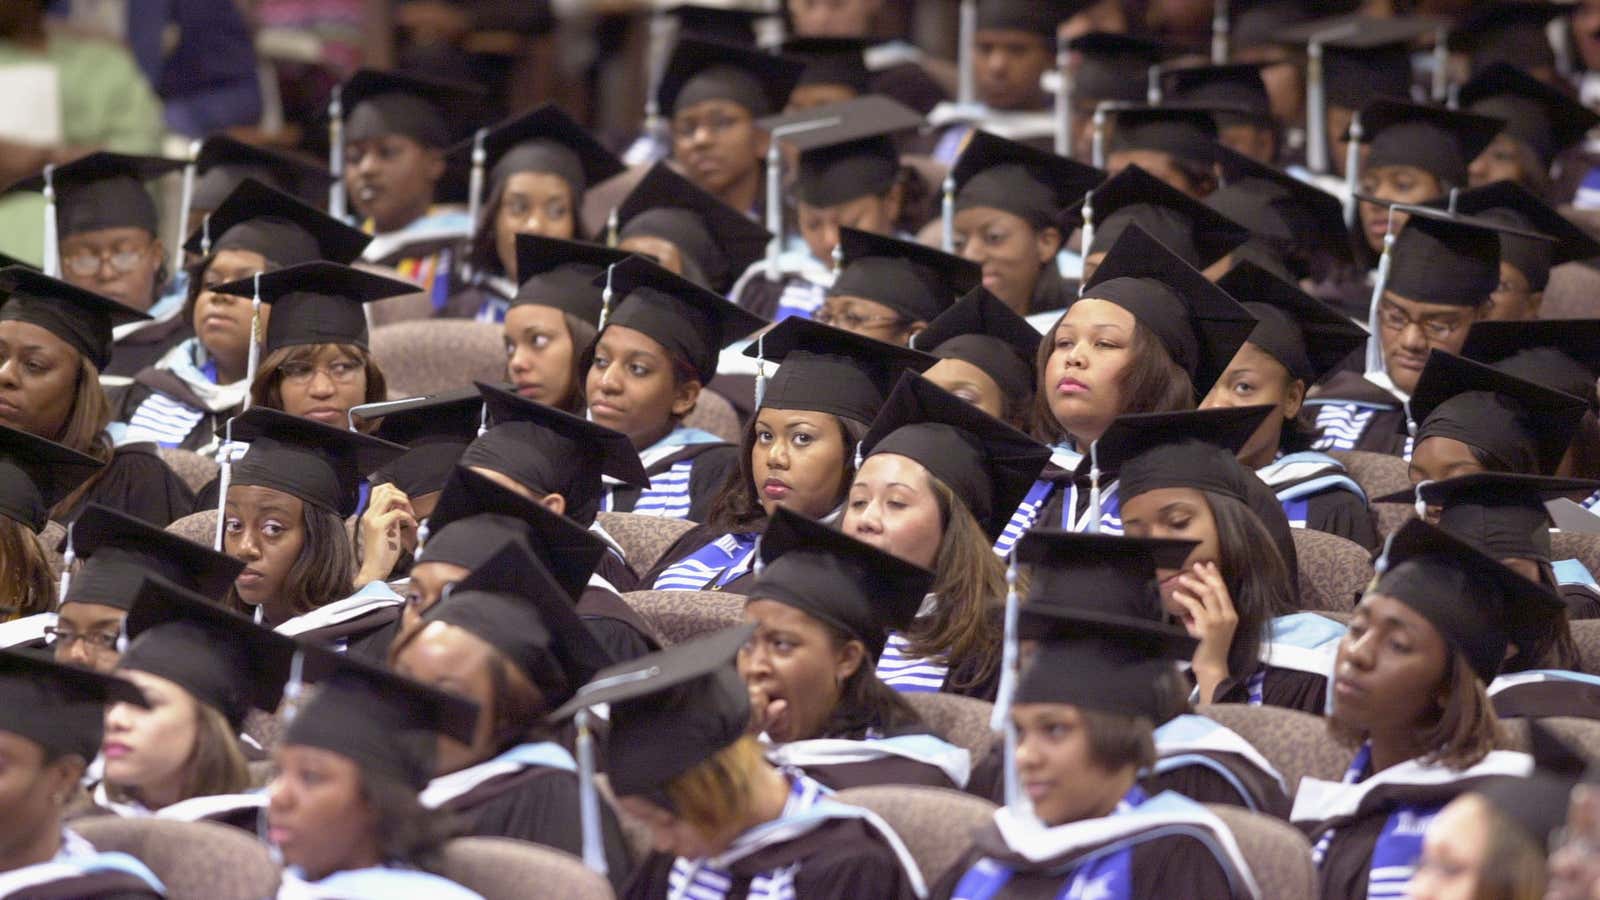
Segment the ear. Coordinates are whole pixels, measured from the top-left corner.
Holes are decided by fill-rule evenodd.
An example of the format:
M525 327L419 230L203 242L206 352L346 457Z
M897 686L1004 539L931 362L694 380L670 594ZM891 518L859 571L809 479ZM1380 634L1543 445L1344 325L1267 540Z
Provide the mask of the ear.
M902 181L897 180L881 198L885 222L892 227L895 222L899 220L904 206L904 185Z
M1530 292L1528 304L1529 319L1538 319L1544 298L1544 290Z
M546 495L539 500L540 505L558 515L564 515L567 504L563 495L556 493L552 493Z
M863 643L858 640L850 640L836 653L835 670L835 683L841 685L857 671L867 658L866 649Z
M914 321L905 328L906 346L910 346L910 339L925 330L928 326L928 321L918 319Z
M1306 393L1306 383L1299 379L1291 379L1286 390L1281 406L1285 420L1293 421L1297 418L1302 408Z
M771 142L771 134L766 129L755 127L753 133L751 148L753 153L758 160L764 162L769 151Z
M43 774L45 784L52 799L59 798L62 806L71 797L81 781L86 769L86 764L82 757L75 754L66 754L45 766Z
M158 260L165 260L167 257L167 251L161 238L157 237L152 240L149 248L150 252L154 254Z
M424 148L424 170L429 181L435 183L441 179L445 171L446 162L442 150L434 148Z
M676 417L681 418L688 415L694 409L703 386L698 379L688 379L676 387L670 413Z
M1048 264L1059 252L1062 246L1063 237L1061 231L1057 228L1052 226L1037 230L1035 235L1036 247L1041 265Z

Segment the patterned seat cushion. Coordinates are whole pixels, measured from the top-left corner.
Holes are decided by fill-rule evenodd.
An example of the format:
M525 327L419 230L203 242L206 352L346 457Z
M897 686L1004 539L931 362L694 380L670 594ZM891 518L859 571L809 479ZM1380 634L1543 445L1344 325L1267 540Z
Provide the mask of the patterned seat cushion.
M1283 900L1316 900L1318 893L1316 872L1311 860L1311 848L1306 839L1295 827L1276 818L1234 806L1208 804L1206 808L1227 824L1251 871L1262 897Z
M1236 732L1258 750L1284 777L1292 798L1303 776L1336 781L1342 777L1354 755L1355 748L1343 746L1329 734L1324 719L1307 713L1278 707L1237 704L1212 704L1199 707L1197 711Z
M1347 611L1352 610L1359 594L1363 592L1373 577L1373 568L1368 552L1353 541L1328 533L1298 528L1292 530L1296 550L1302 606L1314 610Z
M677 644L740 624L746 599L743 595L704 591L652 591L629 592L622 595L624 601L636 610L665 645Z
M900 837L921 869L926 882L933 884L970 848L972 832L987 822L997 807L986 800L953 790L926 786L886 785L854 788L839 792L837 799L842 802L870 809L884 819Z
M610 900L614 894L606 879L587 869L579 858L551 848L515 839L492 837L469 837L452 840L444 846L434 873L471 889L489 900L518 900L547 892L531 889L536 885L560 886L547 894L575 900Z
M625 558L635 571L642 574L653 569L667 549L693 527L694 523L680 519L616 512L599 512L596 521L622 548Z
M460 319L427 319L415 321L403 321L374 328L370 336L371 351L386 380L390 399L428 395L467 386L474 380L497 384L505 379L506 358L502 330L499 325Z
M994 705L983 700L954 694L934 693L902 693L901 697L915 709L929 728L951 743L967 749L971 755L971 762L975 766L986 757L995 740L995 733L989 728Z
M128 819L110 815L74 821L71 827L101 851L128 853L146 864L166 886L170 900L256 900L276 894L280 872L269 856L266 846L244 831L230 826L204 822L183 822L152 818Z

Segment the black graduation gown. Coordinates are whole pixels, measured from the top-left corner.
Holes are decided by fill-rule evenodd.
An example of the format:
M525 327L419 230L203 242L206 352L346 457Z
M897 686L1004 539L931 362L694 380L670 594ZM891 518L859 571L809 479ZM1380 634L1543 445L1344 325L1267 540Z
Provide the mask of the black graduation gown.
M1307 497L1307 518L1306 525L1308 529L1336 535L1354 541L1370 551L1378 549L1379 539L1370 509L1355 493L1341 489L1330 489Z
M228 419L239 412L239 405L220 411L208 411L203 402L195 396L187 384L167 369L145 368L134 376L133 382L120 392L113 407L113 421L129 422L140 406L154 394L162 394L193 409L203 411L201 417L182 440L172 445L180 449L196 451L215 445L217 432Z
M1357 401L1365 403L1384 404L1391 408L1373 410L1359 436L1351 443L1342 441L1335 446L1322 446L1320 442L1324 435L1318 434L1319 450L1360 450L1399 456L1403 456L1408 435L1407 421L1403 405L1398 398L1364 378L1360 373L1342 372L1335 375L1326 382L1313 399L1320 403L1306 406L1302 415L1303 425L1307 433L1317 433L1316 420L1322 406L1321 402Z
M1132 875L1131 900L1186 897L1201 898L1227 898L1231 896L1227 875L1210 851L1196 839L1186 836L1153 838L1132 847L1131 871ZM1063 874L1058 870L1081 852L1035 864L1015 854L1005 846L995 825L990 821L976 834L973 847L932 886L929 897L935 900L948 900L968 870L982 858L992 858L1014 869L1015 874L994 896L994 900L1056 900L1061 894L1072 872Z
M188 487L160 458L155 444L134 443L117 447L111 459L94 484L60 519L65 522L73 522L89 502L98 503L163 528L175 520L194 511L195 497Z
M1326 676L1262 663L1265 675L1262 687L1262 705L1299 710L1319 716L1323 714L1327 683ZM1248 676L1229 676L1218 685L1212 702L1245 704L1249 702Z
M686 446L646 469L646 474L652 478L669 470L674 464L693 460L689 481L690 504L687 520L700 523L708 516L713 499L727 477L738 469L739 449L733 444L708 442ZM617 512L633 512L642 494L641 489L620 484L612 492L610 510Z
M1040 276L1035 285L1026 315L1031 315L1053 311L1064 311L1077 297L1077 281L1063 278L1054 258L1043 266Z
M1222 767L1243 786L1246 795L1219 772L1202 764L1184 765L1164 772L1147 774L1139 780L1140 787L1153 796L1163 791L1172 791L1199 803L1228 805L1250 809L1287 820L1291 806L1290 800L1278 781L1239 754L1224 752L1190 751L1188 755L1202 755L1215 764Z
M174 347L186 340L195 336L189 324L181 314L177 314L165 321L152 323L129 334L114 343L111 362L100 373L107 376L130 378L145 369L152 366Z
M438 807L463 822L468 836L506 837L544 845L581 858L583 853L580 820L580 797L577 775L562 769L545 766L529 766L520 770L485 782ZM601 803L601 824L609 879L618 891L626 882L631 870L626 841L617 818L609 804Z
M1562 584L1559 590L1560 595L1567 608L1569 619L1593 619L1600 618L1600 593L1593 588L1582 584Z
M103 871L66 877L32 886L20 892L6 894L7 900L149 900L163 898L165 894L154 890L140 878L118 871Z
M731 866L732 882L724 896L726 900L747 899L753 879L775 869L797 866L794 876L794 896L806 900L908 900L915 895L896 855L875 831L860 819L836 819L825 823L797 839L759 850ZM622 891L622 900L663 900L672 893L669 879L676 857L655 852L646 858Z
M957 787L943 771L935 766L903 757L886 756L875 760L840 764L805 765L801 767L805 774L832 790L839 791L851 788L882 785L915 785L953 789Z
M616 593L591 584L582 591L575 609L592 635L615 662L623 662L638 658L661 648L645 620Z

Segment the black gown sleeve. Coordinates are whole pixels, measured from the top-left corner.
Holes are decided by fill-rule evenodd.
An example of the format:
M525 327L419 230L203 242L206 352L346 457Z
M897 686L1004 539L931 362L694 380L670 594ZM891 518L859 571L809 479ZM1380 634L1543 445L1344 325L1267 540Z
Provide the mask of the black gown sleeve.
M706 449L695 456L689 479L690 501L688 520L698 523L705 522L709 517L712 503L728 477L737 477L739 450L737 446L725 444Z
M1263 664L1266 673L1262 686L1262 705L1295 709L1318 715L1322 714L1325 699L1326 677L1306 672ZM1250 701L1247 676L1231 676L1219 684L1212 702L1245 704Z
M153 525L164 528L173 521L191 513L195 506L195 497L187 486L159 457L154 444L137 443L119 447L99 478L77 505L63 517L68 521L75 520L89 502L97 503L138 518Z
M670 894L670 875L676 857L660 852L653 852L639 866L635 868L619 893L620 900L665 900Z
M1291 803L1276 779L1237 754L1217 752L1204 755L1228 769L1229 773L1244 787L1244 793L1216 770L1200 764L1189 764L1157 774L1152 772L1140 780L1140 784L1148 794L1153 795L1169 790L1199 803L1218 804L1254 809L1265 814L1287 819L1291 808Z
M1004 740L998 737L993 740L989 751L971 770L965 792L998 804L1005 804L1005 788L1004 769L1005 763Z
M649 639L627 623L617 619L602 617L583 617L584 625L600 646L614 662L626 662L647 655L654 650Z
M1180 897L1227 898L1232 895L1226 873L1211 851L1194 838L1181 836L1160 838L1137 845L1133 850L1131 899Z
M827 852L816 854L802 863L795 879L795 897L810 900L852 900L869 897L884 900L908 900L915 896L905 873L893 851L881 840L849 839L841 836L837 842L830 845Z
M1367 900L1371 858L1381 832L1387 821L1387 815L1370 815L1339 827L1328 847L1322 864L1318 871L1322 897L1355 900Z
M1307 528L1332 534L1352 540L1370 551L1377 549L1379 543L1376 529L1370 509L1359 496L1347 490L1335 489L1322 492L1307 498Z
M457 811L457 815L468 823L471 835L507 837L544 845L581 858L583 854L578 783L576 776L565 771L552 769L523 780L517 787L500 793L471 808ZM602 830L609 879L615 889L622 889L628 881L631 870L626 841L614 812L608 804L601 803Z
M982 851L972 846L959 859L944 872L937 875L935 879L929 886L929 900L949 900L967 871L983 857Z
M1585 584L1562 584L1559 593L1566 607L1570 619L1600 619L1600 593Z

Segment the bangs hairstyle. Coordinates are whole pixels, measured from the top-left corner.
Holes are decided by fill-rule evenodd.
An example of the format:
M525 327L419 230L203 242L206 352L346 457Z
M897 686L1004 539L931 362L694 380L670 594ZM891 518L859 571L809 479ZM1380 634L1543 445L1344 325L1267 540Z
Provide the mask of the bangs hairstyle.
M1435 693L1442 701L1429 721L1416 723L1415 731L1419 745L1427 748L1418 760L1427 765L1440 764L1454 771L1462 771L1478 763L1505 738L1487 693L1464 655L1446 643L1449 659L1444 676ZM1345 726L1331 715L1326 718L1329 735L1348 747L1358 747L1366 738L1366 734Z
M0 583L0 622L49 611L55 606L56 586L52 570L39 539L26 527L15 521L0 516L0 572L8 573Z
M571 376L568 393L552 405L556 409L582 417L587 409L585 383L587 370L599 332L593 324L570 313L563 312L562 316L572 348L571 361ZM511 381L509 366L516 347L510 334L505 334L502 325L506 355L506 379Z
M533 682L497 648L484 641L488 650L487 669L490 685L490 701L485 713L491 716L491 738L496 754L523 742L533 735L546 735L549 731L541 725L543 717L549 710L543 694ZM431 623L420 623L413 627L402 631L388 652L387 663L392 670L404 652ZM541 682L566 687L566 679L549 655L540 656L540 671L536 674ZM446 626L470 634L456 625ZM483 641L476 634L471 636L476 640Z
M1264 630L1271 619L1297 611L1299 606L1293 590L1288 567L1265 526L1250 508L1236 498L1207 491L1200 491L1212 514L1220 556L1219 567L1238 616L1238 622L1228 654L1228 670L1233 677L1241 678L1253 670L1259 657Z
M993 678L999 667L1003 639L1002 600L1007 591L1005 562L993 552L991 542L966 506L945 483L930 472L925 472L929 486L937 501L942 527L933 592L939 598L931 615L918 618L908 633L908 656L941 659L949 666L948 687L958 693L971 691ZM1018 594L1026 594L1027 580L1019 577Z
M1082 725L1088 741L1089 758L1099 768L1112 773L1132 765L1137 771L1147 769L1155 764L1157 756L1153 735L1154 725L1150 718L1081 707L1075 707L1082 719Z
M758 409L746 426L739 447L738 467L731 471L714 496L707 517L706 527L724 532L746 532L758 530L764 526L766 516L754 484L751 460L760 410ZM856 472L855 449L869 429L866 424L845 417L830 416L840 429L843 448L841 489L834 506L844 502Z
M1196 405L1195 389L1189 374L1177 364L1155 334L1136 319L1130 344L1131 362L1121 375L1117 385L1123 404L1118 414L1127 414L1182 411L1194 409ZM1054 416L1049 405L1047 380L1049 359L1055 351L1056 336L1065 312L1040 343L1036 358L1036 370L1040 373L1033 403L1033 437L1047 443L1056 443L1071 437Z
M195 711L195 741L183 766L184 773L179 801L205 796L240 793L251 788L251 775L238 738L230 725L219 711L189 696ZM116 785L107 781L107 794L117 802L140 801L138 788Z
M291 615L301 615L349 595L356 572L355 552L343 522L336 513L303 502L304 544L285 578L280 599ZM236 585L230 585L225 606L249 616L254 610L238 596Z
M717 835L744 818L753 800L758 777L770 766L758 741L751 735L744 736L678 776L665 786L662 796L646 795L653 802L667 801L667 809L705 836Z
M281 370L285 365L296 364L312 365L315 357L324 347L336 347L339 352L356 360L364 367L366 379L364 404L388 400L386 379L370 352L352 344L305 344L280 348L269 353L261 361L255 378L250 387L251 404L281 411L283 407Z

